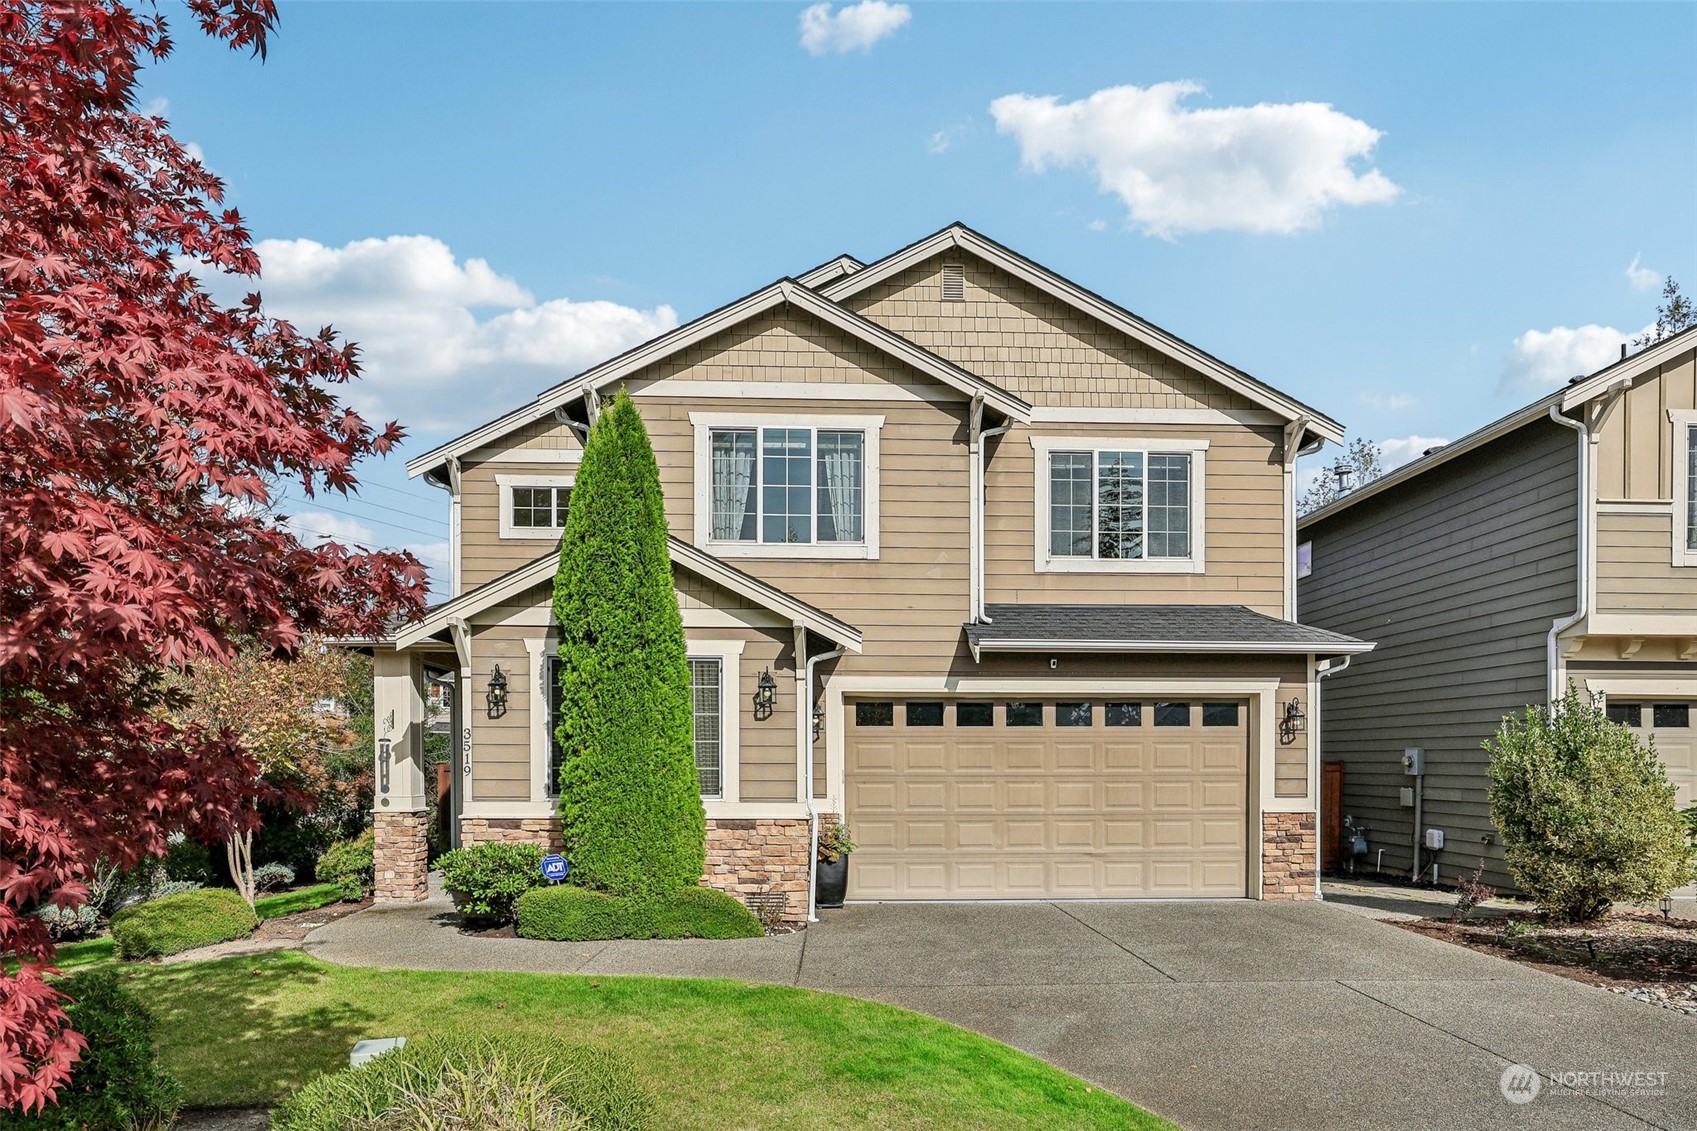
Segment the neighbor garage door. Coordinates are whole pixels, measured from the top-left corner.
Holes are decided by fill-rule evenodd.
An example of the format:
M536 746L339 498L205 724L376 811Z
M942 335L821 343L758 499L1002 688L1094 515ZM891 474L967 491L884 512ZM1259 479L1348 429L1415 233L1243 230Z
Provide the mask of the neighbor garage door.
M1248 707L1242 702L1129 700L1057 701L867 699L846 704L847 817L858 846L850 864L850 899L1006 899L1060 897L1241 897L1247 894Z
M1607 711L1611 720L1622 723L1647 739L1653 738L1656 750L1678 792L1677 804L1682 808L1697 804L1697 730L1692 729L1697 712L1689 701L1641 700L1610 694L1607 703Z

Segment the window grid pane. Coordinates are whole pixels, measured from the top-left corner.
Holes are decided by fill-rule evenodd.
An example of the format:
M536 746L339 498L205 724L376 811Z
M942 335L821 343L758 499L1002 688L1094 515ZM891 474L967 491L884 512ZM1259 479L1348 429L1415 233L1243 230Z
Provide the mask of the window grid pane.
M712 432L710 441L712 538L725 541L753 541L756 534L756 494L753 475L756 455L756 436L753 430Z
M1149 456L1148 499L1149 556L1153 558L1185 558L1190 556L1190 458L1188 454L1154 453Z
M716 797L722 794L721 723L721 662L716 659L689 659L694 729L695 762L702 796Z
M1697 427L1686 427L1687 483L1687 549L1697 550Z
M1137 559L1143 557L1144 499L1143 456L1141 452L1103 452L1097 453L1098 476L1097 491L1097 554L1102 559Z
M563 749L558 736L562 698L559 661L557 656L549 656L544 659L544 678L547 683L549 762L545 786L548 797L557 797L560 789L560 777L563 760Z
M864 491L864 437L862 433L820 431L817 436L818 541L855 542L863 541Z
M812 458L812 434L809 429L762 429L761 488L762 531L761 541L768 543L808 544L813 541Z
M563 528L570 488L514 486L511 490L512 507L511 524L514 528L537 529L556 529Z
M1093 508L1092 503L1092 458L1089 453L1059 452L1051 456L1051 554L1055 556L1092 557Z

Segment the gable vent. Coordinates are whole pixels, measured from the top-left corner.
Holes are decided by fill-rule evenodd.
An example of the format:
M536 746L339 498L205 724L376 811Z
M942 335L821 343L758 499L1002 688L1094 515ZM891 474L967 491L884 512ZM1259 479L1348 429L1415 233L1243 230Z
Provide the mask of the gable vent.
M945 263L942 267L942 301L949 302L964 302L964 267L960 264L951 264Z

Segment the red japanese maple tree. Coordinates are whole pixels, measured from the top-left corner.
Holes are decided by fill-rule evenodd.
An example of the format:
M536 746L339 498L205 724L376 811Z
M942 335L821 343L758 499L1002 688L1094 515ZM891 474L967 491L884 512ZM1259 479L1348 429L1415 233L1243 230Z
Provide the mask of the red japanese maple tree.
M126 865L163 851L167 833L180 829L211 842L251 825L256 765L235 737L169 721L167 672L231 657L240 638L286 654L308 633L367 634L423 606L426 579L412 557L325 545L308 549L267 517L268 483L294 482L307 493L350 490L359 458L388 450L402 434L393 422L377 430L340 403L333 389L357 374L355 352L327 329L311 335L263 315L256 294L231 309L212 301L194 271L258 275L259 264L237 213L220 210L221 184L169 134L165 121L135 111L138 71L172 50L164 18L114 0L0 0L0 959L0 1107L38 1108L68 1079L85 1042L67 1027L60 994L42 979L53 951L34 911L46 902L79 903L96 860ZM207 34L260 55L277 18L272 0L188 0L190 12Z

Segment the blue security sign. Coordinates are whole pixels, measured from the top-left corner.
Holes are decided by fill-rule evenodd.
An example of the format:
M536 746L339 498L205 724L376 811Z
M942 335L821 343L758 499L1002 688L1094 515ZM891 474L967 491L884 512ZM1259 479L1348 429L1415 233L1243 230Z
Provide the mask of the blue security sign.
M557 883L566 879L570 871L570 865L566 858L559 854L547 854L541 862L541 873L544 878L553 883Z

